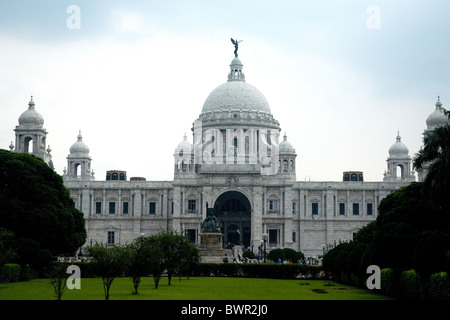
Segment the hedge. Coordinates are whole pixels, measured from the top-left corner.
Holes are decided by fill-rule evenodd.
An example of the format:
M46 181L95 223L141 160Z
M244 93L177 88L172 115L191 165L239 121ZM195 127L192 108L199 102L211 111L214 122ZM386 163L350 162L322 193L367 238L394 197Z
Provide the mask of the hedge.
M241 264L231 263L200 263L195 266L193 276L220 276L241 277L264 278L287 279L294 279L301 278L314 279L325 278L322 266L312 266L308 265L292 264L266 263L245 263Z
M396 271L390 268L380 269L381 290L380 288L379 293L399 299L412 300L450 300L450 278L446 272L435 273L428 277L422 275L414 270ZM355 286L366 288L366 282L369 274L359 277L355 274L342 271L334 277L336 281Z

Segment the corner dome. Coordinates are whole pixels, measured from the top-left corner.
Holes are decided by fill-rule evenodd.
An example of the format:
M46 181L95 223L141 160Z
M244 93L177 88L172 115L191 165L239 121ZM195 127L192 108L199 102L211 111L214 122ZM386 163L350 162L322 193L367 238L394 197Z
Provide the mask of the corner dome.
M399 132L396 138L396 142L389 148L389 152L390 158L405 158L409 157L409 151L407 147L401 142L401 138L399 134Z
M295 150L290 142L287 141L287 137L286 134L285 134L281 143L279 143L279 152L282 153L288 153L295 154Z
M182 156L185 152L192 152L193 146L190 142L187 141L187 135L185 134L183 139L178 145L175 151L177 153L181 153Z
M436 107L434 111L428 116L426 120L426 124L428 129L433 129L439 126L441 126L448 125L450 122L448 118L444 113L443 111L442 104L438 96L438 100L435 105Z
M19 125L24 126L37 126L41 127L44 123L44 119L40 113L36 111L35 106L35 104L32 96L31 99L28 105L29 105L28 109L24 112L23 112L19 118Z
M88 156L89 154L89 149L87 145L82 141L82 139L81 130L79 133L77 142L76 142L71 146L70 151L70 155L72 156L76 155L77 156L84 155Z

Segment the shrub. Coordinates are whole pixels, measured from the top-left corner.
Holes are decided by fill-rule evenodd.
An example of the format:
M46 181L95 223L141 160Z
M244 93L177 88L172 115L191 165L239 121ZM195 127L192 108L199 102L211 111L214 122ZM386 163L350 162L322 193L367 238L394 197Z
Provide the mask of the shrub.
M385 268L380 270L381 285L381 289L384 294L392 296L396 293L395 286L393 283L394 279L394 271L389 268Z
M430 276L428 293L430 298L436 300L450 300L450 280L446 272L441 272L439 273L435 273Z
M402 297L406 299L411 299L415 300L419 299L423 299L423 292L421 280L420 276L416 272L415 270L408 270L404 271L400 274L399 285L399 290Z
M256 257L254 253L250 250L246 250L245 252L244 250L242 257L243 255L243 258L251 259L255 259Z
M0 283L2 283L15 282L20 280L21 270L21 269L20 265L16 264L5 264L0 270Z

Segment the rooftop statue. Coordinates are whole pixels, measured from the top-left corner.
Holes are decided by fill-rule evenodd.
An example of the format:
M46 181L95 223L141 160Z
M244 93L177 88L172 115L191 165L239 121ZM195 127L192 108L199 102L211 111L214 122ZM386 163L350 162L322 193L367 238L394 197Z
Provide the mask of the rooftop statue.
M244 40L239 41L236 39L235 41L232 37L231 39L231 43L232 42L235 48L234 53L236 59L238 56L238 52L237 54L238 48L238 44Z

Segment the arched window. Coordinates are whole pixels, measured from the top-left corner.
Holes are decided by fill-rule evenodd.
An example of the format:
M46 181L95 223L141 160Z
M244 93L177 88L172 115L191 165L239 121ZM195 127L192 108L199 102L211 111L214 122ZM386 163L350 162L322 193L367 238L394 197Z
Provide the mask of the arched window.
M120 180L125 180L125 174L124 173L120 173Z
M33 153L34 149L34 142L32 138L30 137L26 137L24 141L24 153Z
M357 181L357 176L354 172L352 175L351 173L351 181Z
M350 177L349 174L345 174L344 177L344 181L350 181Z
M118 174L115 172L113 172L112 175L112 180L118 180Z

